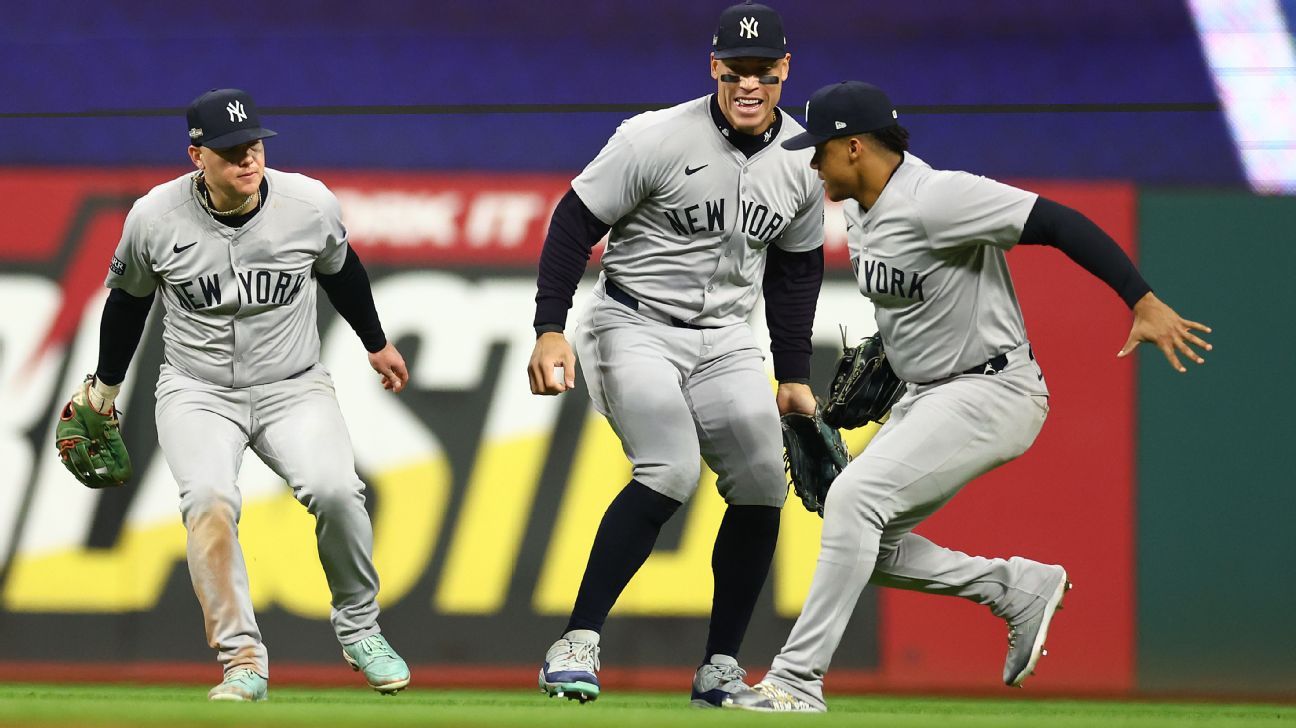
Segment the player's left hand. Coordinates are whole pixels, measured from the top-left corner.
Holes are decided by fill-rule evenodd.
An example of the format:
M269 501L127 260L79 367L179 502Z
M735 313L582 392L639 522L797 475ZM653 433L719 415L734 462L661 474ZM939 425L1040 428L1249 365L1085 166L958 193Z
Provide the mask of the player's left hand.
M1194 329L1210 334L1213 330L1204 324L1184 319L1149 291L1134 305L1135 318L1129 337L1117 356L1126 357L1142 342L1154 343L1164 354L1173 368L1182 373L1187 371L1178 356L1179 352L1199 365L1206 361L1189 344L1210 352L1214 347L1193 333Z
M378 373L381 377L383 388L393 392L399 392L403 390L409 379L409 374L403 357L389 340L384 348L376 352L368 354L369 362L374 371Z
M815 415L817 403L809 385L798 383L780 382L776 394L776 402L780 415L795 413L810 415Z

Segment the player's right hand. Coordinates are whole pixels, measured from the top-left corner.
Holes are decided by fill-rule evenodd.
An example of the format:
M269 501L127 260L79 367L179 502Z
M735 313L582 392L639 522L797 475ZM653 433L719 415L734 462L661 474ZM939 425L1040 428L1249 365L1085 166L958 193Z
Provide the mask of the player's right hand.
M548 332L540 335L536 342L528 367L528 374L532 393L539 395L556 395L575 388L575 356L569 343L561 332Z

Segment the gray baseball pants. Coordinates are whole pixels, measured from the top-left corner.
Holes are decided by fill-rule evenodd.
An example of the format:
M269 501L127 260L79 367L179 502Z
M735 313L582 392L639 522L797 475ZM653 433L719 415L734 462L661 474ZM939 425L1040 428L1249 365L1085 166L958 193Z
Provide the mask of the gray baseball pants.
M364 484L356 474L351 443L327 372L318 364L296 376L273 383L242 388L223 387L192 378L164 364L157 384L156 421L160 445L179 488L181 513L187 532L187 560L192 582L204 616L207 639L225 670L247 667L268 678L268 656L253 612L243 554L237 539L242 497L235 483L245 450L249 448L290 485L295 496L315 517L319 557L332 595L331 623L341 644L351 644L379 632L377 594L380 583L372 560L372 526L364 505Z
M573 333L575 347L593 404L609 420L633 466L634 480L681 503L688 501L698 484L702 458L718 474L717 488L728 504L782 507L788 488L783 468L781 426L773 392L752 329L746 324L699 330L676 327L644 306L635 311L605 295L601 279L589 306Z
M989 607L997 617L1012 618L1042 597L1053 575L1038 563L1018 557L1003 559L972 556L937 545L911 531L943 506L969 481L1025 453L1040 431L1048 411L1047 389L1038 366L1025 344L1009 354L1009 367L995 375L960 375L926 385L911 384L871 443L835 480L825 502L821 550L806 603L786 643L766 676L816 707L825 707L822 682L861 592L869 584L961 597Z

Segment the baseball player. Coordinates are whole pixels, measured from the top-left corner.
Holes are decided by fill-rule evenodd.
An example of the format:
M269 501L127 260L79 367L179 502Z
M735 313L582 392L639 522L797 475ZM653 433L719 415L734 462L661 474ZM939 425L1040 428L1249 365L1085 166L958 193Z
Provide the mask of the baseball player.
M574 352L563 332L572 297L594 245L606 233L609 238L592 301L575 326L574 342L593 404L612 424L633 467L633 476L610 505L601 522L566 630L548 651L538 675L540 687L549 694L587 701L598 697L599 635L611 607L650 553L662 526L697 487L703 457L718 476L717 486L728 505L713 548L714 600L707 643L691 689L694 706L717 706L745 684L736 656L772 559L787 485L781 460L780 411L814 412L815 402L808 386L811 329L822 276L823 189L808 167L810 153L785 150L778 143L801 131L799 124L776 107L790 63L780 16L767 6L747 3L724 10L714 37L711 67L717 93L627 120L573 183L554 214L539 263L535 347L528 371L532 393L555 395L575 387ZM763 289L778 388L773 397L762 357L747 321Z
M846 202L849 250L861 292L872 301L887 354L907 390L867 449L834 480L825 502L821 552L805 607L764 681L731 697L730 706L761 711L826 711L822 682L861 590L871 584L961 597L986 606L1009 626L1009 648L1002 675L1006 685L1021 686L1042 654L1049 624L1069 585L1066 569L1017 557L1005 560L976 557L938 546L912 531L974 478L1022 454L1033 443L1048 413L1048 388L1029 344L1004 253L1018 243L1052 245L1113 288L1134 311L1134 325L1118 356L1125 357L1142 341L1156 343L1177 371L1186 371L1177 355L1204 363L1192 347L1212 348L1192 331L1210 332L1207 326L1183 319L1156 297L1119 245L1080 213L1030 192L962 172L935 170L908 152L908 132L897 123L895 109L883 91L858 81L820 88L807 103L807 132L783 143L789 150L816 149L811 164L823 179L829 199Z
M156 386L156 420L160 446L179 488L190 576L204 615L207 638L224 669L224 680L208 693L212 701L259 701L267 698L268 656L252 610L247 574L236 533L242 498L235 483L245 449L250 448L290 485L296 498L315 516L319 555L332 596L332 623L346 660L375 690L390 694L409 684L409 669L380 633L376 598L380 582L371 559L372 527L364 506L364 486L355 472L352 449L328 372L320 366L316 311L316 280L362 341L385 389L401 392L409 377L402 356L384 335L364 267L348 243L336 199L319 180L266 168L263 139L276 134L262 127L251 96L237 89L218 89L201 95L187 109L189 156L198 171L155 187L130 210L105 283L112 290L103 310L97 371L73 398L101 413L110 413L156 294L163 300L165 357Z

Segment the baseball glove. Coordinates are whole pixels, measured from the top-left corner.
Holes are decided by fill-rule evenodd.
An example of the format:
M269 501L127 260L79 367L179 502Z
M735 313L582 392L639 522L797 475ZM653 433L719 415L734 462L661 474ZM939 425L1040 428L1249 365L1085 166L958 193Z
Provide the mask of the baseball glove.
M823 420L833 428L853 429L864 425L871 421L880 422L904 393L904 383L894 372L887 359L880 334L874 334L853 347L847 346L845 330L843 329L843 354L831 383L829 396L823 408Z
M91 374L80 386L63 409L56 430L56 445L63 464L83 485L94 489L123 485L133 475L129 455L121 438L118 411L110 404L107 413L101 412L91 406L88 389L94 382Z
M795 492L807 510L823 516L823 507L829 488L834 480L849 462L849 454L838 432L826 423L817 411L813 416L796 413L782 415L782 431L785 447L785 464Z

